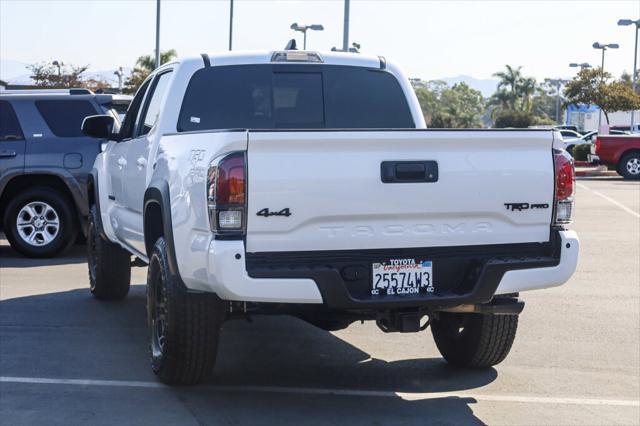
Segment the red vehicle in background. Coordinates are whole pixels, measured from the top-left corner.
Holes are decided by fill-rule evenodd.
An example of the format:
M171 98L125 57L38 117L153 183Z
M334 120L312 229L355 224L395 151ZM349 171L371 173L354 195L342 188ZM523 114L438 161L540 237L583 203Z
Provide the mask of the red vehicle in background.
M598 136L594 145L596 154L602 163L615 168L618 173L626 179L640 179L640 134L630 135L606 135Z

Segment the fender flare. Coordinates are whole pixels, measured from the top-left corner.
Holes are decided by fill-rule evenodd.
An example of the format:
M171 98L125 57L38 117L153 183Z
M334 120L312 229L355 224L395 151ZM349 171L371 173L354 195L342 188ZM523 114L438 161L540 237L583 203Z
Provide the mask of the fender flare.
M90 177L93 190L94 205L95 203L97 213L96 222L99 234L103 239L109 241L109 239L106 235L102 222L101 210L100 206L99 183L98 170L94 167L90 172Z
M143 211L143 229L146 229L145 219L148 207L152 204L157 204L160 209L163 227L163 234L166 241L167 247L169 266L169 273L174 277L180 278L179 270L176 255L173 234L173 229L171 215L171 208L169 184L165 179L153 179L150 183L144 194ZM149 258L153 247L153 243L147 244L145 235L145 243Z

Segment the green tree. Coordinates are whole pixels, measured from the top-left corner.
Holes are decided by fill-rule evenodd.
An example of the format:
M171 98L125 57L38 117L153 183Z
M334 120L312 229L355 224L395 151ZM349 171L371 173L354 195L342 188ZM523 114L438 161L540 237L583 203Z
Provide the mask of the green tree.
M539 123L546 121L551 124L555 121L557 104L557 94L558 96L557 84L551 79L545 78L543 82L538 85L535 96L532 99L532 111L534 115ZM557 115L561 118L564 105L561 101L560 103L560 113Z
M482 115L484 108L484 100L480 92L470 87L465 83L458 83L450 87L443 81L436 80L428 82L420 88L416 89L416 93L428 126L440 128L469 128L482 126Z
M495 117L494 127L499 128L526 128L534 124L536 124L536 120L532 113L525 111L504 111Z
M609 113L617 111L628 111L640 109L640 95L634 93L628 81L622 80L613 80L611 74L603 71L599 68L594 69L582 69L575 78L566 85L564 93L568 104L576 104L597 105L604 113L608 125L609 123Z
M502 71L494 73L493 76L500 78L497 87L497 92L501 93L502 101L512 110L516 110L516 103L519 87L523 79L521 71L522 66L514 67L507 65L505 65L506 71Z
M493 113L494 117L506 111L522 111L531 112L533 107L533 97L536 93L538 87L535 79L531 77L524 77L521 71L521 66L516 67L505 65L506 70L492 74L499 79L496 92L492 96L489 101L489 105L493 107Z
M85 72L89 67L88 65L82 66L64 65L59 68L49 63L36 63L27 67L31 72L30 78L34 81L35 86L46 88L77 88L84 87L84 83L81 74Z
M123 91L126 93L135 93L140 86L155 68L155 58L150 55L143 55L138 58L131 74L125 81ZM173 49L165 51L161 51L160 60L161 65L169 62L177 57L177 52Z
M630 74L625 71L624 71L619 79L629 85L631 87L633 87L632 77L631 74ZM636 93L640 95L640 82L636 82ZM640 69L636 72L640 73Z

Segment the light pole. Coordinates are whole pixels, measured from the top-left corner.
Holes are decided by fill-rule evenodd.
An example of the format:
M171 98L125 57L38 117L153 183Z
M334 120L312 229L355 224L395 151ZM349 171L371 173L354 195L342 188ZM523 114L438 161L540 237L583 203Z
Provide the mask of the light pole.
M118 78L118 92L121 93L122 91L122 81L124 73L122 67L119 67L118 70L114 71L114 76L115 74Z
M155 66L157 69L160 65L160 6L161 0L157 0L156 5L157 5L156 10L156 29L155 50Z
M234 4L234 0L230 0L230 15L229 20L230 18L229 25L229 51L233 50L232 49L232 44L233 26L233 22Z
M637 67L638 45L638 34L640 27L640 19L634 21L630 19L621 19L618 21L618 25L623 26L627 26L635 24L636 28L635 34L634 61L632 77L632 88L635 94L636 89L637 73ZM631 111L631 116L630 131L633 131L634 123L634 110Z
M573 68L580 67L581 70L586 68L590 68L593 66L588 63L585 62L581 63L570 63L569 66Z
M58 70L58 75L60 78L61 74L61 66L63 66L63 62L62 61L54 60L52 63L52 65L56 66Z
M324 30L324 29L323 25L318 24L308 25L301 25L297 23L293 23L290 27L292 30L301 32L304 34L303 45L303 50L306 50L307 31L310 30L320 31Z
M349 48L349 30L350 0L344 0L344 11L343 34L343 42L342 51L347 52Z
M555 119L557 124L560 124L560 90L562 85L567 83L568 81L569 80L557 79L551 79L548 81L552 84L555 84L556 88L556 108Z
M619 48L619 45L614 43L606 44L602 44L598 42L594 42L592 46L594 49L598 49L602 50L601 69L602 76L601 81L605 80L604 79L604 63L605 51L608 49L615 49ZM602 112L601 108L599 108L598 131L600 131L601 122L602 116Z

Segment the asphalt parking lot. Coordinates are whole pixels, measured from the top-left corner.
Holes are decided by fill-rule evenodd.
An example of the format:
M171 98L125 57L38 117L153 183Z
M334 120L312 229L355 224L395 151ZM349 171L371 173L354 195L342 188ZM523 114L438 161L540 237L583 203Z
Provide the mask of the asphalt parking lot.
M66 257L45 261L21 258L0 239L0 425L44 424L77 425L112 424L157 425L228 424L478 424L640 424L640 183L614 178L579 180L575 226L581 238L582 251L578 271L564 287L523 294L527 305L521 317L517 339L509 357L494 369L473 372L448 367L440 357L429 333L384 335L373 323L355 324L343 331L329 333L288 317L256 317L252 323L230 321L224 327L218 362L212 382L198 387L170 388L156 382L147 361L144 287L146 268L134 268L132 292L126 302L100 303L90 296L83 246L76 246Z

